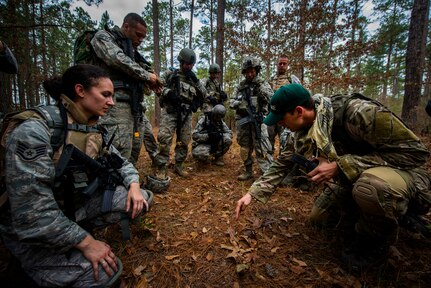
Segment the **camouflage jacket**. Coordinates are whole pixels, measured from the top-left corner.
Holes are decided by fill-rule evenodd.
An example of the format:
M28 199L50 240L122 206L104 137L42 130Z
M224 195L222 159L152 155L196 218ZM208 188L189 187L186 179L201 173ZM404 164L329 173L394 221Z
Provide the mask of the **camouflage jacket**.
M394 114L378 102L355 95L348 96L344 95L335 95L330 98L332 105L334 121L332 126L331 139L337 153L336 161L338 165L339 176L336 182L353 184L364 170L378 166L386 166L413 172L411 174L424 175L419 167L425 163L429 155L428 150L416 135ZM290 159L300 141L297 135L305 133L295 132L293 136L293 143L284 149L278 159L274 161L266 173L253 183L249 190L250 194L259 201L266 203L270 197L275 191L277 186L293 168L294 164Z
M261 113L266 116L268 112L269 101L273 94L273 91L268 83L268 82L257 76L250 82L246 81L248 80L243 80L236 89L230 102L230 108L235 109L238 118L245 117L248 115L248 109L250 104L255 107L257 113Z
M218 104L219 104L223 105L224 101L226 101L227 96L224 91L223 91L219 82L217 79L213 80L209 78L206 78L202 80L203 85L207 91L207 96L204 101L203 107L203 111L205 112L209 112L212 108L214 106Z
M206 115L201 117L197 123L193 132L192 137L193 141L192 146L194 147L200 144L210 144L210 133L219 133L222 139L228 139L226 138L232 139L232 132L223 120L217 124L212 124L208 116Z
M0 232L10 238L33 245L48 248L62 252L68 251L85 238L88 233L76 223L65 216L61 208L63 199L58 199L54 185L56 161L62 148L54 154L50 141L52 132L42 118L36 116L23 122L10 131L3 138L6 151L5 164L6 189L11 209L2 210L0 221ZM66 144L71 143L83 149L87 155L93 158L100 154L101 134L84 135L85 131L84 132L68 133ZM139 183L139 176L137 170L126 160L119 172L124 179L123 183L126 188L132 183ZM78 124L93 125L90 123L85 123L78 110L69 105L68 110L68 124ZM121 156L115 148L111 147L110 152ZM88 139L82 142L83 138Z
M164 86L163 90L159 96L160 100L160 105L166 109L169 113L173 113L176 110L178 103L185 104L189 106L193 104L199 106L194 108L201 108L205 98L206 98L207 92L201 81L195 83L190 79L180 70L169 70L161 76L161 80ZM180 83L179 92L180 95L177 95L176 78L178 75ZM174 100L168 96L173 92L178 97L177 100Z
M291 81L287 73L279 75L277 74L272 77L270 81L273 91L275 91L283 85L291 83Z
M133 49L130 39L126 38L119 27L115 26L112 30L112 32L105 30L98 31L91 40L91 44L96 54L102 63L101 67L107 69L110 74L112 80L126 80L131 77L137 80L148 81L150 78L150 73L142 67L144 65L135 61L135 54L138 52Z

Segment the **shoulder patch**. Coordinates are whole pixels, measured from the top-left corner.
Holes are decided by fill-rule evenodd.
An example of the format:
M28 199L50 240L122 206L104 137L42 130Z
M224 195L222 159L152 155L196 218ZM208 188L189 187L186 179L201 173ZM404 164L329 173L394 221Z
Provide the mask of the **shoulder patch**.
M43 156L47 155L47 146L42 144L33 146L28 144L21 141L18 141L15 152L23 161L33 161Z

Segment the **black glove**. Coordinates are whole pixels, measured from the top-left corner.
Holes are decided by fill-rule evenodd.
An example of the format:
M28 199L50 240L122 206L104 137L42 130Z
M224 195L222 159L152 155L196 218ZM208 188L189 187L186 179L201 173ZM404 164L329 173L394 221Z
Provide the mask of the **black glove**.
M166 98L171 101L175 101L177 98L176 92L173 90L169 90L166 96L167 96Z
M198 83L199 81L199 80L196 75L192 70L188 70L185 74L187 75L185 76L194 82L192 83Z
M227 100L227 94L223 91L220 92L220 97L222 102L226 100Z
M209 96L208 98L211 104L214 106L218 104L217 101L217 99L213 96Z

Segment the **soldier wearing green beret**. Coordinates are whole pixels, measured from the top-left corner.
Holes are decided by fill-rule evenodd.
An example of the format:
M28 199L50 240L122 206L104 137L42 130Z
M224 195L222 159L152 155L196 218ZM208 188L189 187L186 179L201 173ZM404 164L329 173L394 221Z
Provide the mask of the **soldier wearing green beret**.
M274 125L278 123L294 132L294 140L291 147L284 149L278 159L274 161L266 173L253 183L246 195L237 202L236 213L237 218L245 207L251 203L252 197L265 204L287 174L298 161L298 157L305 160L301 164L311 164L305 174L311 182L324 185L323 191L314 203L310 216L311 222L324 228L333 228L345 227L345 235L355 235L354 239L343 243L341 260L352 269L362 269L380 263L386 259L389 246L395 243L399 226L406 218L418 219L429 211L431 206L430 176L422 167L429 156L428 150L416 135L393 113L378 102L357 93L349 95L336 95L329 97L324 97L319 94L313 96L299 84L289 84L280 88L272 97L270 103L270 113L263 121L268 125ZM418 217L410 218L411 214Z

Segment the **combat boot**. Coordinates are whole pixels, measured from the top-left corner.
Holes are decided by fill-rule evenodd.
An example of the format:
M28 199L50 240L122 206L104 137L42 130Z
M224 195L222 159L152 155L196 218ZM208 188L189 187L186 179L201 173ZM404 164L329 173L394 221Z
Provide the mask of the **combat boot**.
M219 166L221 167L225 165L222 159L222 157L220 157L215 159L214 158L213 163L214 165Z
M252 169L252 165L246 165L246 167L244 168L246 168L245 172L237 177L237 180L241 181L245 181L252 178L253 176Z
M156 178L161 179L167 179L167 168L166 166L163 166L156 168L155 174L154 172Z
M188 178L189 175L184 169L183 163L176 163L174 166L174 172L181 177L186 178Z

